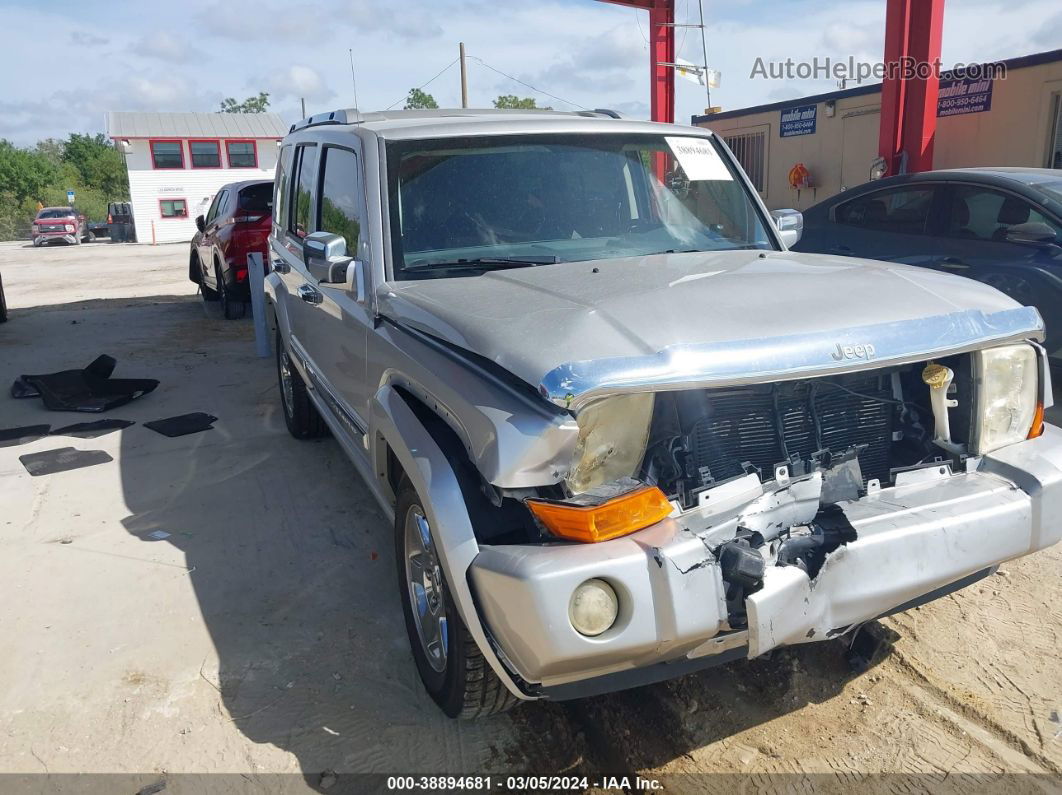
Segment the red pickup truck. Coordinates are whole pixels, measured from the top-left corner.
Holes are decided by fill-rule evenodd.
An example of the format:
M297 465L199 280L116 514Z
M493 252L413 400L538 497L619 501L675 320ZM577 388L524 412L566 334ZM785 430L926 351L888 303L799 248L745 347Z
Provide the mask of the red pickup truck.
M90 237L90 233L87 228L85 216L79 213L72 207L47 207L39 210L33 222L32 229L32 242L35 247L58 240L71 244L79 244Z

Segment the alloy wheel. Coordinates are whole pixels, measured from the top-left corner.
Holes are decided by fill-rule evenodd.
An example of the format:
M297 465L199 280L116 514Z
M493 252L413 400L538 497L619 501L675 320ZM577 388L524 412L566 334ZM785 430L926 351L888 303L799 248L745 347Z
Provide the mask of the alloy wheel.
M445 586L428 522L419 506L413 505L407 513L405 521L405 573L412 612L422 649L430 666L437 672L442 673L446 667L448 644Z

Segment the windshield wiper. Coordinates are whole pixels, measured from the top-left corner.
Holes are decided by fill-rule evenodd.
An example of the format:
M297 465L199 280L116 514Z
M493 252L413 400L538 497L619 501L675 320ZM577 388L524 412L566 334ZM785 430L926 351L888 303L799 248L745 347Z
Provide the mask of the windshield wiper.
M533 255L522 257L487 257L461 258L447 261L427 262L404 266L402 270L406 272L419 272L435 270L491 270L538 266L557 263L561 261L556 255Z

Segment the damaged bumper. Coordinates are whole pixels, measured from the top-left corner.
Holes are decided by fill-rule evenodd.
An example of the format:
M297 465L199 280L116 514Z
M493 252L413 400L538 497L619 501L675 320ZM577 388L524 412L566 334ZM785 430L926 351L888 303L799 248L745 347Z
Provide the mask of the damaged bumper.
M1062 532L1062 431L1049 426L1043 436L971 461L967 472L953 473L946 464L899 475L893 488L873 489L861 499L839 503L845 520L855 534L827 554L819 566L777 565L777 541L764 544L768 562L760 585L744 595L743 622L734 622L733 592L728 606L727 587L716 552L743 528L771 537L773 528L808 523L820 509L821 484L808 479L765 483L744 478L709 491L699 507L624 538L598 544L483 546L469 572L480 612L502 658L532 694L550 697L572 697L643 684L737 657L755 657L779 646L823 640L932 594L940 595L977 579L970 576L1058 542ZM621 605L615 625L596 638L578 634L569 621L569 601L574 590L589 578L605 579L615 589Z

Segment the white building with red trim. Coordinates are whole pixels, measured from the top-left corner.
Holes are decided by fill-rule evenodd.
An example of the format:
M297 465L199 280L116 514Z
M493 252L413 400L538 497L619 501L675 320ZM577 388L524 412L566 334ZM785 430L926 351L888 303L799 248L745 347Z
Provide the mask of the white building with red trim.
M279 142L290 127L277 114L107 112L106 131L124 157L128 171L130 194L137 239L141 243L190 241L196 232L195 217L204 213L215 193L225 184L257 178L272 180L279 152Z

